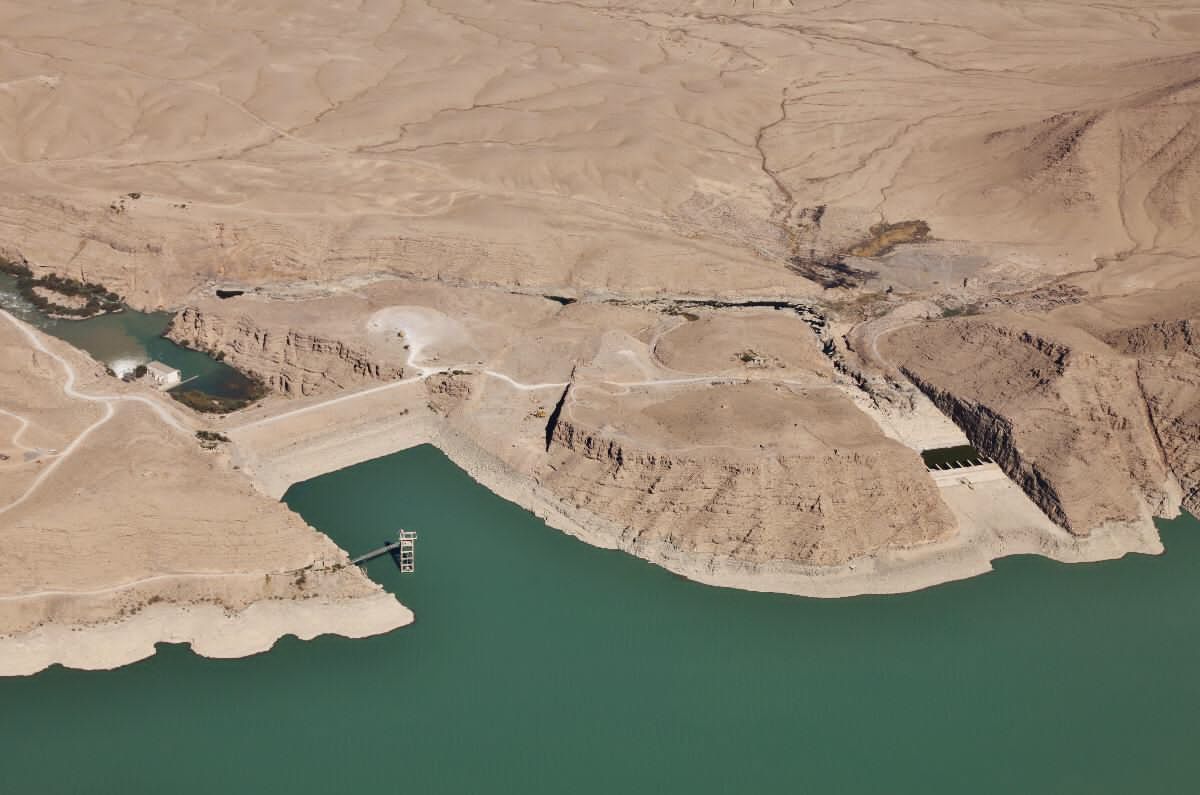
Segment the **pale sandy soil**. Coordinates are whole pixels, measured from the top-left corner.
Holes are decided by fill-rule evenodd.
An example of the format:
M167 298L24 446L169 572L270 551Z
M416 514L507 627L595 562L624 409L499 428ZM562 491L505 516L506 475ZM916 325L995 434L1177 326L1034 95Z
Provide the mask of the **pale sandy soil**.
M24 420L17 442L54 445L57 454L8 460L0 514L0 675L33 673L55 662L83 668L111 667L148 656L157 641L191 642L198 653L224 657L264 651L283 633L309 637L329 631L354 636L389 630L412 620L410 613L353 567L338 568L346 554L282 506L257 494L231 467L224 453L202 451L194 435L195 424L161 395L105 377L97 364L5 314L0 315L0 362L22 374L2 381L6 416Z
M924 219L939 243L864 265L904 289L947 289L965 278L996 284L1092 268L1094 259L1139 252L1195 250L1194 83L1200 12L1183 0L1097 4L1081 0L941 3L709 2L459 2L386 0L354 8L313 0L238 3L104 0L78 5L5 0L0 3L0 182L0 242L35 263L93 277L142 303L172 305L206 279L247 285L406 273L425 278L578 294L590 291L814 294L815 287L786 268L787 255L830 252L859 240L879 220Z

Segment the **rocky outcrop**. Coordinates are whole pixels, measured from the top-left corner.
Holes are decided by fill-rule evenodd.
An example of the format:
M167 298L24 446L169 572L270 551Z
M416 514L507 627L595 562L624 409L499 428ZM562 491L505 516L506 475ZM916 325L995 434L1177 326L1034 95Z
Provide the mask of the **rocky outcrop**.
M937 387L906 366L902 371L935 405L966 433L973 446L993 459L1022 489L1053 522L1073 532L1087 533L1073 525L1061 498L1050 479L1037 463L1022 456L1014 440L1012 422L992 409Z
M290 328L263 327L247 314L230 317L187 307L175 316L167 333L169 338L183 345L221 355L232 364L259 377L273 389L289 396L304 396L376 382L392 381L403 377L403 366L386 362L339 340Z
M1194 515L1200 513L1200 428L1200 332L1192 318L1159 321L1159 322L1111 332L1105 338L1114 348L1138 357L1138 382L1165 456L1183 490L1182 506Z
M1185 352L1200 352L1200 331L1191 319L1176 320L1162 321L1111 332L1103 336L1106 342L1115 349L1129 355L1141 357L1163 355L1169 355Z
M817 566L835 566L882 549L909 548L949 537L954 532L952 517L913 452L890 440L867 449L830 450L810 454L672 453L642 449L566 417L553 428L548 466L540 476L540 483L572 505L628 528L619 543L636 554L641 546L666 545L688 555L728 557L749 564L786 561Z
M449 413L470 396L471 392L470 374L463 372L453 372L434 375L425 380L425 384L429 399L427 407L436 414L445 415Z
M1054 329L1022 316L1004 315L936 322L897 331L887 342L906 376L961 428L976 447L995 459L1053 521L1080 537L1107 523L1136 521L1148 513L1172 516L1178 507L1178 491L1139 384L1137 363L1075 329Z
M1136 373L1128 380L1139 392L1164 459L1181 487L1181 505L1193 514L1200 510L1200 404L1200 308L1200 299L1194 286L1166 291L1147 291L1103 299L1090 304L1052 313L1056 320L1078 326L1136 365Z
M1182 489L1182 507L1194 515L1200 515L1200 445L1196 444L1200 437L1200 358L1193 356L1181 356L1171 359L1139 363L1139 380L1166 457Z

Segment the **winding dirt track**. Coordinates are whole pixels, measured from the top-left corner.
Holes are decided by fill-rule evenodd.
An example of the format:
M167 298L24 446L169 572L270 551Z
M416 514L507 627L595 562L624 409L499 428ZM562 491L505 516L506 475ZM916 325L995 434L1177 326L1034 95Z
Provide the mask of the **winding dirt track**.
M264 426L282 420L391 389L423 381L435 375L451 373L457 370L480 374L503 382L520 391L561 390L567 386L568 382L523 383L502 372L491 369L477 369L465 364L436 367L421 365L415 361L418 352L431 343L422 339L412 328L404 328L405 333L411 345L406 368L418 370L418 375L328 399L324 401L232 427L229 431L241 431ZM649 379L634 381L620 381L602 380L597 383L627 389L642 387L668 387L693 384L705 384L712 385L747 382L758 380L804 386L812 386L806 383L789 379L756 379L731 376L724 374L702 374L691 376Z
M18 422L19 426L17 430L11 438L11 443L20 450L27 452L32 452L36 448L31 448L19 441L26 432L31 424L28 419L16 414L0 408L0 415L11 417Z
M70 398L104 405L104 415L85 429L38 475L25 492L7 505L0 507L0 514L6 513L25 502L56 470L64 460L68 459L91 434L110 420L116 413L115 404L124 401L138 402L148 406L167 424L178 431L187 434L192 433L166 406L143 396L131 395L116 395L98 396L80 392L74 387L78 377L75 369L67 360L48 348L34 331L7 312L0 310L0 315L14 325L29 341L33 347L57 361L64 368L66 379L63 384L63 392ZM13 441L22 434L29 423L28 419L4 410L4 415L13 417L23 424Z
M191 431L163 404L143 396L131 395L91 395L76 390L77 373L71 364L46 346L36 332L7 312L0 311L2 315L25 336L33 347L56 360L63 367L66 377L62 391L71 398L104 405L104 414L78 436L41 472L24 493L7 505L0 508L0 515L22 504L52 475L63 461L71 456L93 432L113 418L119 401L133 401L147 405L166 423L177 431L190 435ZM417 375L294 409L230 428L231 432L247 430L388 390L424 381L433 376L452 372L458 369L472 371L503 382L519 391L533 391L565 388L566 382L528 384L516 380L505 373L490 369L474 370L466 365L435 367L418 364L415 352L423 347L415 341L406 366L417 371ZM716 384L756 380L731 377L727 375L713 374L629 381L604 381L600 383L625 389L669 387L693 384ZM0 414L16 419L20 426L13 437L13 443L25 450L19 441L30 425L29 419L0 408ZM810 386L790 379L760 379L779 383ZM410 337L417 337L413 329L406 329ZM874 336L870 343L874 351Z

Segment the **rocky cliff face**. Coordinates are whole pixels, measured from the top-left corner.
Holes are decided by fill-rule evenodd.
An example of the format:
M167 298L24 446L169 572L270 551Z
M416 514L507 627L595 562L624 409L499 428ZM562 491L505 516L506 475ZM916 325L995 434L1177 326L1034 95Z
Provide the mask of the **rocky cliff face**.
M812 454L683 454L645 451L570 419L563 419L553 428L548 467L541 476L542 484L571 504L628 527L621 544L636 553L641 544L664 543L684 553L728 557L755 564L781 560L821 566L836 565L884 548L905 548L943 539L953 534L953 519L913 452L891 441L866 450L830 450Z
M427 408L439 415L447 415L471 395L471 376L464 373L450 373L431 376L425 382L426 391L429 397Z
M1192 356L1140 363L1139 379L1167 459L1183 491L1182 507L1194 515L1200 515L1200 445L1196 444L1200 437L1200 357Z
M939 388L916 372L905 367L901 371L945 414L965 433L977 449L990 455L1055 524L1078 533L1064 507L1062 499L1050 479L1037 462L1022 455L1015 442L1012 422L988 407Z
M1200 351L1200 331L1191 319L1163 320L1162 321L1114 331L1104 335L1105 341L1115 349L1129 355L1140 357L1170 355L1185 352L1195 353Z
M1139 382L1137 363L1075 329L1053 330L1030 319L1005 315L940 322L898 331L887 344L902 365L903 372L967 433L973 444L995 459L1052 520L1076 535L1086 535L1104 523L1136 520L1148 510L1158 515L1173 515L1179 499L1174 480Z
M168 338L189 347L224 354L226 360L238 368L257 375L276 391L291 396L304 396L380 381L392 381L403 377L403 366L385 362L367 352L338 340L294 329L259 326L250 315L224 316L189 307L177 314L168 331Z
M1104 337L1114 348L1138 358L1138 381L1165 455L1183 490L1182 506L1193 514L1200 513L1200 437L1200 330L1191 318L1158 321L1112 332Z
M1056 320L1078 326L1104 342L1111 350L1136 363L1136 373L1129 380L1139 391L1165 460L1180 485L1182 506L1194 514L1200 510L1200 404L1200 297L1193 286L1170 290L1151 290L1098 300L1094 303L1052 313Z

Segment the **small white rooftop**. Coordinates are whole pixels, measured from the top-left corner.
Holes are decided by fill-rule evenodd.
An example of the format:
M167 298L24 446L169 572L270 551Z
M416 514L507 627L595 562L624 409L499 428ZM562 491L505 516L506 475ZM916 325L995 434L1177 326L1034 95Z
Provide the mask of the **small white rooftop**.
M152 361L146 365L147 373L157 378L168 378L173 375L177 376L180 374L178 370L160 362Z

